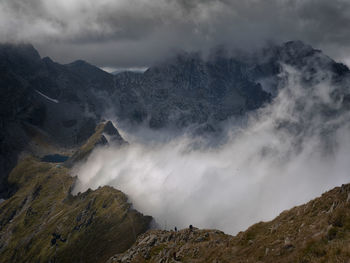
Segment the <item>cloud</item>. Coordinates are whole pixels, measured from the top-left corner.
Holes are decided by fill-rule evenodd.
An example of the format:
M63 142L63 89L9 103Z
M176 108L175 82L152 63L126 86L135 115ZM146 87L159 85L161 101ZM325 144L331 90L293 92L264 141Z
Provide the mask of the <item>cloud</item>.
M146 143L142 140L128 138L130 145L124 148L112 147L94 151L87 162L77 167L75 171L79 178L75 192L104 185L111 185L125 192L129 197L135 208L144 213L152 215L162 228L186 227L190 224L203 228L216 228L233 234L261 220L270 220L284 210L308 201L333 187L349 182L348 172L350 167L347 157L350 153L350 113L342 108L342 96L334 96L342 89L331 82L331 75L325 71L318 71L311 80L305 83L306 70L298 71L284 64L284 72L280 75L281 81L278 95L271 104L251 115L247 124L237 127L236 122L228 123L229 138L226 144L211 148L194 148L193 139L184 136L168 141L151 140Z
M325 0L249 0L245 1L233 0L218 0L214 1L198 0L191 1L177 0L141 0L137 1L115 0L94 1L90 0L64 0L60 1L48 0L2 0L0 4L0 40L5 41L28 41L34 43L43 55L49 55L58 61L65 62L80 58L85 59L99 66L120 67L147 66L179 49L190 51L207 51L218 45L225 45L230 48L246 48L251 49L271 41L302 40L322 49L337 59L348 58L350 38L347 29L350 24L350 3L346 0L329 1Z

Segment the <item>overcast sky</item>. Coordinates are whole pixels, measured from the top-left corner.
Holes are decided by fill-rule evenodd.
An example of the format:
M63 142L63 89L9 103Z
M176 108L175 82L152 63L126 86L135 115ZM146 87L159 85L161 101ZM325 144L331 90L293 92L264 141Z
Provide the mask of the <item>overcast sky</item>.
M138 67L147 66L179 50L194 51L207 51L218 45L224 45L234 49L246 48L253 49L269 42L281 42L291 40L302 40L320 49L337 60L350 62L350 0L345 0L150 0L0 0L0 42L22 41L31 42L38 49L42 56L51 56L54 60L65 63L80 58L102 67Z

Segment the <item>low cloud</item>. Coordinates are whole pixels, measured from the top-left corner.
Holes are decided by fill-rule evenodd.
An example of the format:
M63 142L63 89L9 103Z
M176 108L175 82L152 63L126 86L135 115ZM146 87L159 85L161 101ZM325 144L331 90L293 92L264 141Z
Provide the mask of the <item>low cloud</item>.
M342 96L333 96L339 88L331 84L330 77L326 71L305 84L305 75L288 66L284 66L284 70L280 77L282 80L278 95L271 104L251 115L246 125L239 126L233 121L228 124L228 142L218 147L202 149L193 148L193 138L182 136L166 142L154 140L147 143L129 138L130 145L124 148L112 147L94 150L87 162L75 168L79 178L75 192L110 184L126 193L136 209L146 214L152 215L161 228L186 227L190 224L203 228L215 228L233 234L261 220L270 220L284 210L308 201L333 187L349 182L348 172L350 168L348 157L350 153L350 141L349 112L342 109Z
M280 42L292 40L302 40L324 50L335 59L346 61L349 57L349 49L350 37L347 30L350 25L350 3L346 0L337 0L333 1L323 0L249 0L245 1L233 0L219 0L215 1L199 0L190 1L178 0L142 0L138 1L120 0L105 0L101 1L85 0L64 0L60 1L48 0L5 0L0 2L0 41L26 41L34 43L43 55L48 55L61 62L67 62L81 58L99 66L117 68L121 67L148 66L178 50L206 52L218 45L225 45L230 49L255 48L270 42Z

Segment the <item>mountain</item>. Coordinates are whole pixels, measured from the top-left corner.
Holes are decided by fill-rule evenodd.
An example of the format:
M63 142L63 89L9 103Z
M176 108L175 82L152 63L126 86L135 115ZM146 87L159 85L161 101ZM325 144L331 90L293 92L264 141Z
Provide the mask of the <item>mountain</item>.
M196 135L220 132L222 124L230 118L244 118L248 113L260 108L272 101L286 80L283 76L284 66L287 65L303 72L303 81L313 84L330 75L337 89L332 94L334 104L341 104L346 111L349 107L349 70L345 65L337 63L319 51L299 41L294 41L279 45L271 46L252 54L240 54L229 56L219 51L206 58L196 53L182 53L150 67L144 72L122 72L114 76L84 61L80 60L64 65L53 62L49 57L42 58L31 44L0 44L0 174L0 196L10 196L12 190L5 179L16 163L18 155L24 151L28 151L39 157L43 155L44 148L38 139L43 137L55 144L55 148L66 153L82 145L94 132L96 125L103 120L104 116L112 116L123 126L133 129L141 124L154 129L166 129L174 131L188 131ZM323 106L322 110L329 116L337 113L332 109Z
M45 138L63 151L79 146L94 133L96 125L100 122L104 103L96 98L113 88L113 80L112 76L99 69L84 62L78 61L68 65L61 65L48 58L41 59L38 53L31 45L23 44L16 45L8 44L0 44L0 122L1 126L0 133L0 195L5 196L11 195L11 189L6 180L7 175L16 164L18 156L22 151L29 151L35 154L44 150L45 146L35 147L41 142L33 142L33 138Z
M272 221L258 223L239 233L235 236L228 235L218 230L183 229L178 231L149 230L152 218L141 214L134 210L123 193L108 186L72 195L72 190L77 179L71 176L72 170L64 165L43 161L28 155L21 159L8 178L9 182L17 186L17 192L0 204L0 259L5 262L137 262L305 262L346 262L350 254L348 244L350 240L350 184L337 187L304 205L298 206L283 212ZM115 141L119 147L128 147L108 121L97 126L95 133L71 156L86 156L91 152L91 147L106 147L106 136L110 136L109 142ZM72 161L80 162L79 158Z
M221 126L228 120L241 119L258 112L274 100L282 89L295 100L292 110L293 118L279 118L274 125L301 141L309 133L321 134L322 141L327 141L342 123L348 123L350 104L350 71L345 65L337 63L319 51L299 41L293 41L264 49L252 54L238 54L230 56L218 51L207 58L195 53L182 53L149 68L144 72L122 72L114 76L82 60L64 65L55 62L48 58L41 58L33 46L25 44L0 44L0 196L7 199L0 203L0 259L5 262L104 262L114 255L119 254L109 260L119 262L166 262L169 258L190 262L205 262L216 259L225 262L249 260L253 262L321 262L344 261L349 255L349 249L344 245L349 239L349 185L337 188L303 206L285 212L271 222L259 223L234 237L215 230L183 230L176 232L156 230L143 234L150 228L151 218L134 210L123 193L108 186L73 195L72 191L77 179L74 175L74 166L80 162L87 160L90 153L96 148L113 144L117 147L129 147L111 122L103 120L105 116L114 116L119 123L132 129L145 126L152 129L164 129L182 132L191 131L195 136L208 133L220 135ZM326 95L317 89L325 80L333 88ZM64 163L56 163L58 159L69 159ZM292 84L290 76L298 76Z
M146 122L152 128L160 129L165 127L182 128L194 124L205 124L215 126L215 122L225 120L232 116L242 115L248 111L257 109L270 100L270 94L264 91L259 83L251 82L245 73L245 65L239 61L222 57L216 57L211 61L206 61L197 54L190 54L184 53L160 64L150 68L143 73L124 72L115 76L116 88L114 95L117 103L116 114L120 120L125 120L136 123Z
M127 72L120 73L114 77L115 81L115 90L112 96L116 116L121 122L144 123L151 128L158 129L166 127L173 129L181 129L189 126L194 127L199 133L220 130L220 124L227 119L244 117L248 112L258 109L272 101L278 93L279 89L284 86L286 79L282 76L286 66L292 67L296 70L302 72L304 84L312 86L331 75L333 84L340 89L333 95L339 99L349 98L349 92L347 88L350 77L350 70L344 65L334 61L321 52L300 41L292 41L281 45L269 47L251 54L238 54L234 56L229 56L219 51L206 58L195 53L183 53L156 65L151 67L143 73ZM347 99L343 100L347 104Z
M111 258L108 263L116 262L120 263L165 262L269 262L347 262L350 257L350 249L348 245L350 241L350 184L335 188L306 204L283 212L271 222L260 222L239 233L234 237L217 230L184 229L179 231L152 230L140 235L134 245L127 251Z
M16 166L11 172L8 178L9 183L16 186L17 191L8 199L0 204L0 262L104 262L115 253L123 252L131 246L138 235L149 229L152 218L149 216L145 216L133 209L126 195L112 187L104 186L94 191L90 189L84 193L72 194L77 178L72 176L73 171L65 165L41 160L30 155L22 157ZM99 124L96 131L87 141L70 159L71 165L87 157L92 148L105 147L109 144L105 136L109 136L109 142L121 146L125 143L110 122Z

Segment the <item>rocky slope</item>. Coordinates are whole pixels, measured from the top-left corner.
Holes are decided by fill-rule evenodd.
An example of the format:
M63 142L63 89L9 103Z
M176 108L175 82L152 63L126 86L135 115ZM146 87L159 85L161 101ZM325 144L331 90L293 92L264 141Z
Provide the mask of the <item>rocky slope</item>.
M283 212L271 222L261 222L234 236L227 235L220 231L214 230L185 229L177 232L173 231L152 230L140 236L132 247L124 253L116 255L107 261L108 263L115 262L196 262L313 262L349 262L350 254L350 184L335 188L306 204Z
M18 190L13 196L0 204L0 262L104 262L113 254L124 251L132 245L138 235L146 231L149 227L152 217L144 216L132 208L126 197L122 192L106 186L93 191L89 190L74 197L71 193L77 178L71 176L72 171L63 164L43 162L31 156L27 156L22 158L10 174L8 180L11 185L15 185ZM93 148L110 143L126 144L110 121L99 125L91 138L73 156L70 161L71 165L87 157Z
M270 101L285 84L285 79L281 74L284 70L284 64L292 67L301 72L304 84L314 84L321 81L330 76L332 84L342 87L335 96L349 95L348 87L350 78L350 71L344 64L337 63L318 50L299 41L292 41L281 45L272 46L252 54L237 54L231 57L224 52L216 52L207 59L196 53L184 53L151 67L143 73L128 72L120 73L115 76L115 89L113 96L116 114L120 120L136 123L144 122L152 128L162 128L166 127L179 128L194 126L200 132L205 132L219 130L221 122L232 117L240 118L248 112L259 108Z
M208 131L215 129L216 122L228 119L233 116L242 116L248 111L257 109L270 100L270 94L264 91L259 83L251 81L245 73L245 64L233 58L216 57L212 60L207 61L197 54L190 54L184 53L153 67L142 73L125 72L115 75L116 86L115 97L117 115L119 119L137 123L144 122L152 128L160 129L165 127L182 128L195 124Z

